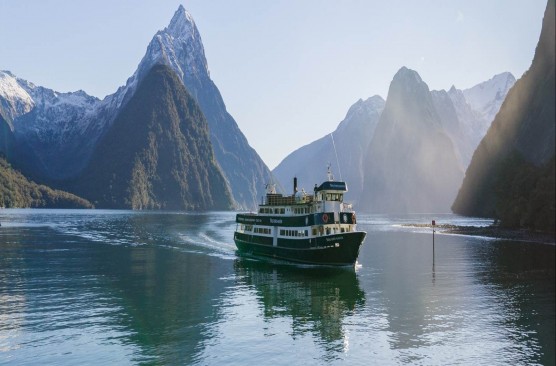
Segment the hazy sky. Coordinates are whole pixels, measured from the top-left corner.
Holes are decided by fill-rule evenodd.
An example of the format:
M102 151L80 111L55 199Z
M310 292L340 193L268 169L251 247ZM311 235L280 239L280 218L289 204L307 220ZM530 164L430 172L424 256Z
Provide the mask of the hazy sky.
M201 33L212 79L220 90L228 109L251 144L271 169L292 151L334 130L354 102L378 94L385 98L394 73L403 65L416 70L431 89L467 88L508 70L518 79L530 65L540 32L546 0L376 1L277 0L271 1L249 0L195 0L185 1L163 0L98 0L94 1L38 0L0 0L0 67L36 84L64 92L82 89L100 98L112 93L132 75L156 31L166 27L180 3L191 13Z

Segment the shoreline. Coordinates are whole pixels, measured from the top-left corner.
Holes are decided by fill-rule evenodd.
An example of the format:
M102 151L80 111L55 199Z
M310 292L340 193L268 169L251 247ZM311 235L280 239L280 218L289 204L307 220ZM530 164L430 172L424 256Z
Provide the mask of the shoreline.
M503 240L508 240L537 243L540 244L556 245L556 238L554 234L549 233L533 232L523 229L515 229L503 228L496 226L487 226L483 227L469 226L461 226L450 224L440 224L435 226L436 231L443 234L454 234L474 236L481 236ZM402 226L408 227L429 228L433 228L431 224L403 224Z

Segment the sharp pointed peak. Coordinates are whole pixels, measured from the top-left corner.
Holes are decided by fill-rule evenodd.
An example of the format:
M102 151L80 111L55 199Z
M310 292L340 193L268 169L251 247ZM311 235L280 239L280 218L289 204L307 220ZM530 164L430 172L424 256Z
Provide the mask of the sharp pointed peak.
M415 82L419 83L423 82L420 76L417 71L408 68L404 66L402 66L397 72L394 76L393 80L411 80Z
M188 12L182 4L180 4L173 17L172 20L176 19L184 18L190 21L193 21L191 14Z
M175 36L183 36L187 35L196 29L195 23L190 13L180 4L178 8L174 14L168 26L165 31Z

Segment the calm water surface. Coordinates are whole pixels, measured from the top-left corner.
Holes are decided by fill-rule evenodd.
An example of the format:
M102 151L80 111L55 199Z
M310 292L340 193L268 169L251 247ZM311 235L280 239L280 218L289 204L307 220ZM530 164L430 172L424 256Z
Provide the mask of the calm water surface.
M406 228L402 223L454 223L464 225L488 225L490 221L446 215L359 216L359 227L368 233L355 269L320 268L288 265L238 257L232 240L235 213L190 214L89 210L0 210L0 364L55 364L59 365L98 364L284 365L456 364L477 365L555 364L555 246L549 245L495 240L484 238L436 234L433 259L431 230Z

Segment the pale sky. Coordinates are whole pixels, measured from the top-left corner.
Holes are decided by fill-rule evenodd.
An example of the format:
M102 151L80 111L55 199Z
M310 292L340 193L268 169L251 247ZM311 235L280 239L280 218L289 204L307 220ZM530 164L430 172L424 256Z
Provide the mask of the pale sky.
M416 70L431 89L467 88L508 70L518 79L529 68L539 36L546 0L541 0L377 1L279 0L211 0L102 0L90 1L72 0L0 0L0 70L10 70L17 76L39 85L63 92L81 90L101 98L116 91L134 72L154 34L167 25L180 3L191 13L201 34L212 78L219 89L229 112L235 119L251 145L271 169L292 151L333 131L354 102L377 94L386 99L388 88L394 74L403 66Z

